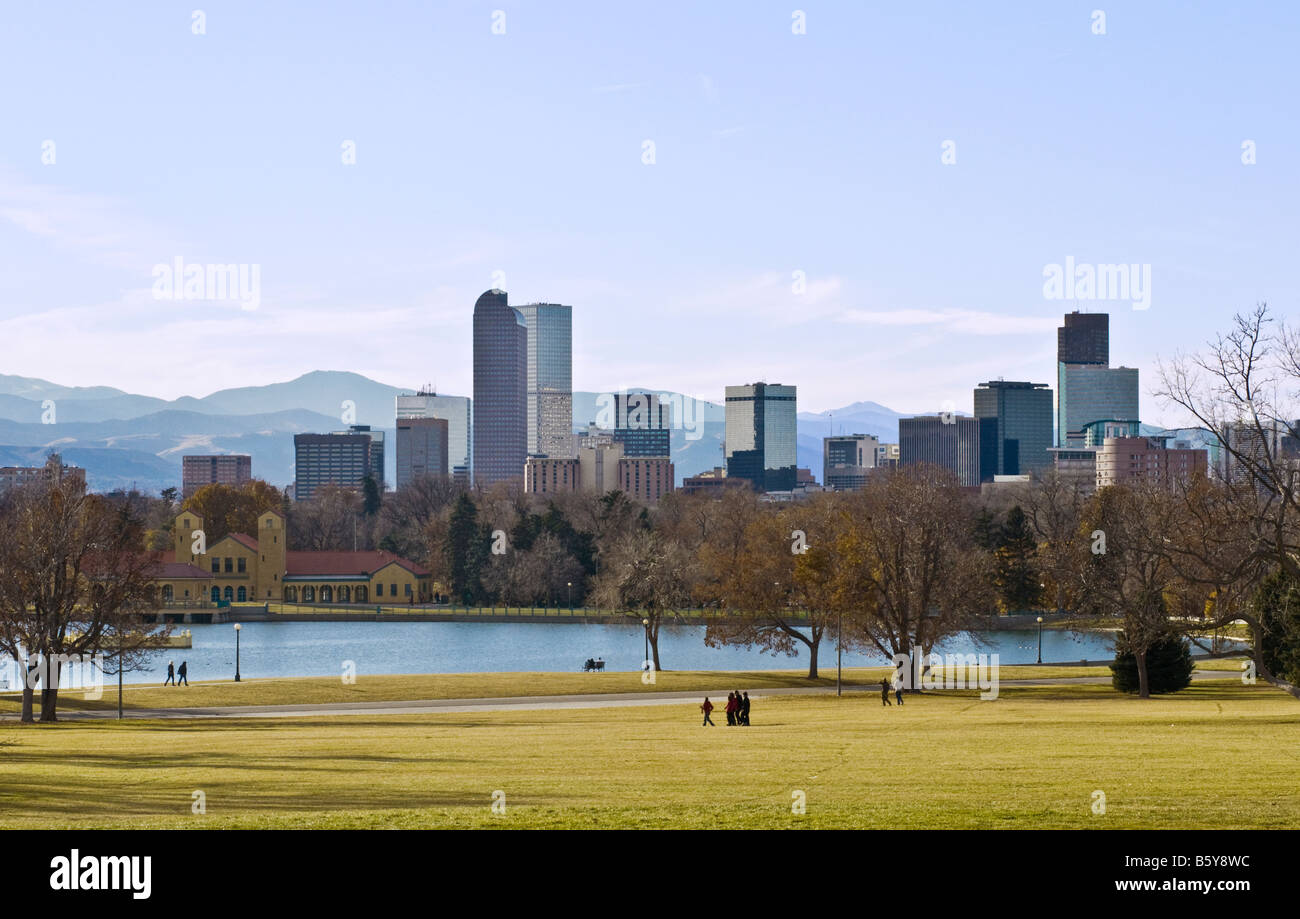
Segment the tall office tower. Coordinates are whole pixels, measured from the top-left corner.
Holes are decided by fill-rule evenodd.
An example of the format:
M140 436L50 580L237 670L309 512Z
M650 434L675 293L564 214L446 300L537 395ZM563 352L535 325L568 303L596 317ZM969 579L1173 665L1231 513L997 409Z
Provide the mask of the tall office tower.
M1105 313L1082 313L1075 311L1064 316L1064 325L1058 329L1058 364L1097 364L1109 366L1109 316Z
M933 415L899 419L900 467L927 464L949 469L956 474L962 487L978 487L981 481L992 479L996 455L997 420L960 416Z
M823 485L837 490L851 490L864 487L870 473L876 466L880 447L878 438L870 435L856 434L823 437Z
M446 476L450 474L448 450L449 424L446 419L433 417L399 418L396 422L396 486L399 490L415 479L424 476Z
M182 457L182 496L188 498L201 487L208 484L241 485L251 480L251 455L230 454L228 455L186 455Z
M656 393L604 393L597 397L597 416L595 427L611 434L624 448L624 455L628 457L667 457L671 455L670 439L672 423L671 405L662 402Z
M573 432L572 361L572 306L537 303L518 307L528 330L527 353L527 454L555 457L574 457Z
M1139 417L1139 371L1135 368L1113 368L1092 364L1061 364L1060 369L1060 386L1057 399L1058 446L1075 447L1084 445L1088 424L1108 420L1136 421Z
M319 489L327 484L360 490L368 476L373 476L372 439L365 430L351 433L299 434L294 436L295 452L295 500L302 501L311 500ZM381 441L379 469L382 473L382 445ZM376 481L382 482L382 476Z
M528 330L522 313L508 305L506 292L494 289L481 294L475 305L473 321L473 473L475 481L486 485L522 478L528 450L527 400Z
M385 436L383 430L374 430L368 425L351 425L347 430L331 432L332 435L362 435L369 439L367 475L374 479L381 492L385 489Z
M395 400L396 418L442 418L448 422L448 459L452 477L467 484L472 481L473 461L472 444L472 400L466 397L441 395L424 389L413 395L398 395Z
M1053 445L1053 396L1048 384L997 380L980 384L974 391L974 417L992 419L996 426L995 456L990 458L994 475L1021 475L1043 470L1053 463L1048 451Z
M756 383L740 386L727 386L725 392L725 452L727 477L747 479L756 492L792 491L796 482L796 387L777 384Z

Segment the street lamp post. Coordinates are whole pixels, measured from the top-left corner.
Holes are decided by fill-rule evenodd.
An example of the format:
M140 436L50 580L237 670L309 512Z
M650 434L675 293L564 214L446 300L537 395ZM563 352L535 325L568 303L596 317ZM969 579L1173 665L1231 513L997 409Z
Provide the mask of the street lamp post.
M650 661L648 644L649 628L650 622L648 618L643 618L643 623L645 646L644 661L648 662Z
M236 665L235 682L240 682L241 680L239 660L240 656L240 634L242 627L240 623L235 623L234 628L236 636Z
M841 607L839 614L839 619L837 629L837 696L842 696L842 621L843 615Z
M1042 665L1042 630L1043 616L1037 617L1038 629L1038 652L1037 663Z
M572 581L566 582L568 590L568 603L571 615L573 611L572 592Z

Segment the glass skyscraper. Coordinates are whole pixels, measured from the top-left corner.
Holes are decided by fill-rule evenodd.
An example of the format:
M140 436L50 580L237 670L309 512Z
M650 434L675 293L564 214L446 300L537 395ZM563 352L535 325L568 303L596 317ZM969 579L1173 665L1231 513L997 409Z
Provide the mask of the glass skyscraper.
M413 395L397 395L395 402L396 418L442 418L448 421L448 460L451 475L467 484L472 481L473 460L472 421L472 400L462 396L439 395L431 391L423 390Z
M974 390L974 417L993 419L996 425L996 457L992 459L992 475L1021 475L1044 469L1053 462L1049 450L1053 445L1053 403L1051 389L1044 383L998 381L985 382Z
M572 355L572 306L538 303L525 305L518 308L528 329L527 352L527 454L558 458L575 457L573 438Z
M1064 315L1063 326L1058 329L1056 439L1057 447L1078 447L1084 444L1086 426L1092 422L1111 419L1133 421L1138 420L1138 370L1131 368L1109 368L1109 315L1105 313L1082 313L1075 311Z
M493 289L482 294L476 302L473 320L473 459L475 481L486 484L523 477L528 445L527 407L528 329L520 311L509 306L506 292Z
M793 490L796 482L796 418L796 387L777 384L759 383L726 387L725 448L727 478L745 478L757 492Z

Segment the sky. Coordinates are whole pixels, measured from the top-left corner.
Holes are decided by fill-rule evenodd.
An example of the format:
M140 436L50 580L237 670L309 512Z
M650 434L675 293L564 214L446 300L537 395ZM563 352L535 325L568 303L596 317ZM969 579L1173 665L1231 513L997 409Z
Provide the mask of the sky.
M574 389L603 391L643 385L721 401L724 386L763 380L799 386L799 410L821 411L868 399L905 412L970 409L974 385L995 378L1055 383L1055 328L1071 308L1111 313L1111 363L1141 368L1143 421L1173 425L1181 420L1155 398L1158 362L1198 348L1261 299L1282 316L1300 317L1296 222L1300 183L1300 102L1295 55L1300 3L912 2L722 0L642 3L516 0L403 3L190 3L0 5L0 326L0 372L171 398L285 380L315 369L351 370L390 384L470 395L472 304L485 289L503 287L513 303L558 302L574 306ZM257 273L257 300L169 298L161 268L235 263ZM1044 272L1069 260L1075 265L1131 264L1151 278L1145 304L1117 290L1048 297Z

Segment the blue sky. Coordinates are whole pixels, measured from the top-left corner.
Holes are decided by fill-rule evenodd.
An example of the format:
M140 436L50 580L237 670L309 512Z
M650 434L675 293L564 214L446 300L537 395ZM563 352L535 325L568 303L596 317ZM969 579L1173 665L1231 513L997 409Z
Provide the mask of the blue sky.
M1296 247L1300 121L1295 54L1300 4L1132 2L885 3L743 0L631 3L506 0L409 3L8 4L0 9L0 333L9 343L1 371L172 397L285 379L313 369L350 369L392 384L470 393L470 317L475 298L501 276L513 302L557 301L574 305L574 388L599 391L640 384L720 400L723 385L761 380L798 384L802 411L872 399L904 412L969 407L973 385L994 377L1054 382L1055 326L1075 306L1112 313L1112 363L1142 368L1143 421L1176 423L1151 397L1156 362L1224 330L1233 312L1266 298L1282 315L1300 316ZM1043 268L1071 256L1078 263L1151 265L1151 306L1045 299ZM186 262L260 265L260 303L165 301L153 297L153 268L181 256ZM792 34L792 10L805 11L807 34ZM192 33L192 9L204 11L206 34ZM355 142L356 165L342 164L343 142ZM1105 35L1093 34L1095 8L1105 10ZM493 34L493 10L505 11L505 34ZM1242 164L1244 141L1254 141L1257 162ZM944 141L955 143L956 163L941 163ZM655 143L655 163L643 163L644 141Z

